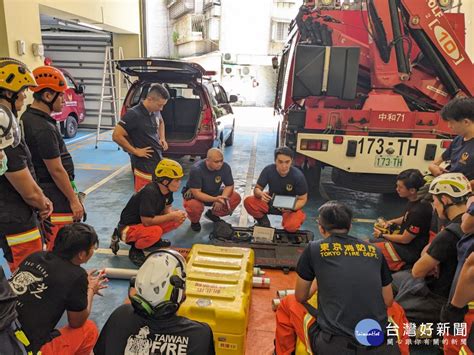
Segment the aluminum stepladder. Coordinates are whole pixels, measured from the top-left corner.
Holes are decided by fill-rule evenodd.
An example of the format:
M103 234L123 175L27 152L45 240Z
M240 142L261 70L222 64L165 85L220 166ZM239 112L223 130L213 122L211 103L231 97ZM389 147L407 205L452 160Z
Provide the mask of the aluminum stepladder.
M129 81L121 71L115 69L116 61L119 60L124 59L124 56L122 47L118 47L118 58L114 59L114 46L107 46L105 50L103 75L102 78L102 83L96 134L96 140L95 147L97 150L99 141L105 141L109 142L112 140L105 139L101 139L100 135L103 128L108 129L113 129L117 123L119 118L122 101L122 83L125 81L127 89L129 89ZM110 125L103 125L104 111L104 103L110 103L112 111L111 121ZM109 84L107 86L107 79L109 80Z

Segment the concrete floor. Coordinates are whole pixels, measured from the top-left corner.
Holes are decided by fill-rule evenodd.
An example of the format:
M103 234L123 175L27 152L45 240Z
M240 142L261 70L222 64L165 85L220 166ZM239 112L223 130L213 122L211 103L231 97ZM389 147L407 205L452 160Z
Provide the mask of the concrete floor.
M122 151L112 142L100 142L98 149L95 149L95 136L92 130L81 130L76 137L67 141L68 148L72 155L76 166L76 182L81 191L87 192L86 207L88 216L87 223L94 226L100 238L100 248L85 268L121 267L134 268L133 264L129 261L127 256L113 256L108 248L110 236L118 221L120 213L133 192L133 184L128 155ZM243 108L235 108L236 120L236 131L234 145L225 149L225 159L232 167L236 189L242 196L252 188L264 166L273 162L273 152L275 145L276 121L270 108ZM372 230L373 219L382 216L392 218L400 215L405 202L400 200L397 196L384 196L377 194L368 194L335 187L331 181L329 171L323 171L322 183L329 197L346 203L353 208L355 217L352 234L358 237L368 237ZM122 303L127 295L128 282L112 280L102 298L96 297L91 318L101 327L113 309ZM192 231L188 220L177 230L166 236L176 247L190 247L196 243L208 243L208 236L211 230L211 223L202 218L202 230L198 233ZM314 222L317 214L317 209L324 201L320 198L312 198L304 209L307 219L302 228L313 231L316 238L320 238ZM234 211L233 216L224 218L231 224L238 225L241 220L248 225L253 225L253 217L247 217L242 205ZM182 209L182 198L180 194L175 194L174 206ZM193 162L184 158L181 162L185 169L185 176ZM271 216L273 226L280 226L281 217ZM104 139L110 139L112 132L105 132L100 135ZM121 246L126 249L126 245Z
M87 222L94 226L100 238L100 248L87 267L133 267L126 256L110 256L107 250L110 236L118 221L120 213L133 192L133 179L129 166L129 157L112 142L100 142L98 149L95 149L95 133L90 130L81 130L75 138L66 141L76 166L76 181L81 191L87 192L86 207L88 215ZM224 149L225 159L232 167L236 189L242 196L252 188L264 166L272 163L276 129L272 110L268 108L236 108L236 133L234 146ZM372 231L371 223L364 222L380 216L394 217L400 213L405 203L395 196L384 196L377 194L368 194L335 187L330 180L329 169L325 169L322 179L325 190L331 199L337 199L346 203L353 208L356 221L353 226L353 235L360 237L368 236ZM190 247L196 243L207 243L212 224L203 218L201 232L197 233L191 230L189 221L185 222L179 229L170 233L167 237L178 247ZM320 198L312 198L304 209L307 219L303 226L304 229L312 230L319 239L314 222L317 214L317 209L324 201ZM224 218L231 224L238 225L242 214L246 215L241 204L230 217ZM186 174L193 163L187 158L180 160L185 170L184 186L186 179ZM175 194L175 206L179 208L182 204L181 194ZM271 216L273 226L280 226L281 217ZM105 132L101 134L101 139L110 139L111 133ZM253 225L253 217L247 217L247 225ZM107 296L107 307L115 307ZM117 297L121 301L125 297L124 293ZM106 293L117 295L117 291ZM253 172L248 169L255 165ZM112 174L116 175L105 182Z

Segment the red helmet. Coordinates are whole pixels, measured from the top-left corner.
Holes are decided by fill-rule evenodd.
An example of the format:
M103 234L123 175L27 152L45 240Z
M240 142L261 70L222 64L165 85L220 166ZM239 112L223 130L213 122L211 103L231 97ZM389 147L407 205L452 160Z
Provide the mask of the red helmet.
M67 88L66 80L62 72L56 68L51 66L42 66L33 70L33 74L35 78L37 85L38 86L29 88L34 92L38 92L44 89L50 89L56 92L64 93Z

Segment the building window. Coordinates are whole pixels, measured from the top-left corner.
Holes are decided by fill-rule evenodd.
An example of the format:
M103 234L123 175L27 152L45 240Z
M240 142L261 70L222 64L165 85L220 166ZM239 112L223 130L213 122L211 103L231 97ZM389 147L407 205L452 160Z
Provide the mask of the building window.
M274 0L275 5L276 3L277 8L284 8L288 9L292 8L295 4L296 1L294 0Z
M275 42L284 42L287 38L288 34L289 24L288 22L277 21L273 21L272 28L272 40Z

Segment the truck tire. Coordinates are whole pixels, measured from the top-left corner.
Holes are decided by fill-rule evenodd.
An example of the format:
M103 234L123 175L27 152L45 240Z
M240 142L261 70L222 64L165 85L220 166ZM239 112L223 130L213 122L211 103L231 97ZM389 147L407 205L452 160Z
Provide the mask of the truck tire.
M280 146L280 122L278 122L278 124L276 132L276 141L275 148L281 147Z
M321 177L322 164L320 162L316 162L314 166L307 168L302 169L304 175L306 179L308 187L308 192L309 196L319 196L320 179Z
M349 173L343 170L333 167L331 177L335 185L358 191L373 193L390 194L394 192L396 184L396 175L380 174Z
M78 127L78 123L75 117L73 116L68 116L64 124L64 134L65 138L72 138L76 136Z
M235 121L232 128L232 132L227 139L226 138L225 145L226 147L231 146L232 146L234 142L235 126Z

